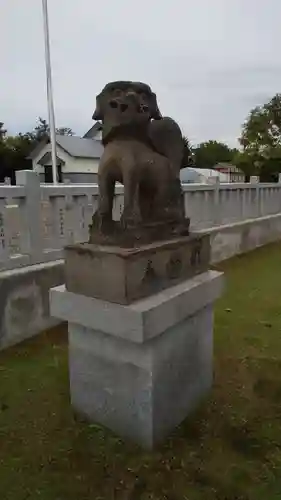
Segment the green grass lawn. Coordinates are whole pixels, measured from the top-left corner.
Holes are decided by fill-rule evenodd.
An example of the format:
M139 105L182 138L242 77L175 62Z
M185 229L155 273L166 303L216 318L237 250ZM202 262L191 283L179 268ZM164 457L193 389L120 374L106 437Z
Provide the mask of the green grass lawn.
M196 412L187 419L164 444L151 453L145 452L132 444L125 443L113 434L98 426L75 421L69 404L66 329L62 327L0 354L0 498L4 500L149 500L281 500L281 243L265 247L245 256L233 259L219 266L226 274L226 292L217 305L215 323L215 377L213 391Z

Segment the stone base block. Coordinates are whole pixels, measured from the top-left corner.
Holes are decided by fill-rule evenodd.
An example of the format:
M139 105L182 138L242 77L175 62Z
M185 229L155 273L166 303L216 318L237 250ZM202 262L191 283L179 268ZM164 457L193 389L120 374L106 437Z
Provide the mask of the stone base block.
M208 235L202 234L194 234L187 236L181 237L170 240L143 245L137 248L125 248L85 243L65 247L65 274L67 290L79 294L121 304L128 304L143 297L151 295L161 290L172 286L208 269L210 260L210 240Z
M192 279L128 306L119 305L67 292L63 286L51 290L50 302L52 315L69 322L69 358L71 401L76 412L108 427L123 437L129 438L146 448L150 448L165 437L182 421L208 391L212 385L213 331L213 302L220 295L222 287L222 277L220 272L209 271Z

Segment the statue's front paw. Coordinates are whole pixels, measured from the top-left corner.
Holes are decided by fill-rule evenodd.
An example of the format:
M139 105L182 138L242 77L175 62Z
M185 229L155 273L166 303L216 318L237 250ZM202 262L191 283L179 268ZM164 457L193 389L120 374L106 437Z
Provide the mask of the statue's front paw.
M90 232L99 232L105 234L111 234L114 229L114 223L111 217L102 214L97 210L94 214L92 218L92 223L90 226Z
M138 227L142 224L142 219L140 215L141 214L132 214L128 215L123 213L120 222L123 229L129 229L133 228Z

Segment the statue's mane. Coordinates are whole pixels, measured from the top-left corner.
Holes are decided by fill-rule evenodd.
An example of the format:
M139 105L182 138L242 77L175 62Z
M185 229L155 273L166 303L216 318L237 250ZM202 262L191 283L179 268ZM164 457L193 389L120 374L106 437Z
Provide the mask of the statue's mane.
M103 88L102 93L105 92L110 92L116 90L126 90L130 88L134 89L135 92L140 93L144 93L148 95L152 94L152 91L150 86L146 84L141 82L125 81L114 81L116 82L111 82L109 83Z

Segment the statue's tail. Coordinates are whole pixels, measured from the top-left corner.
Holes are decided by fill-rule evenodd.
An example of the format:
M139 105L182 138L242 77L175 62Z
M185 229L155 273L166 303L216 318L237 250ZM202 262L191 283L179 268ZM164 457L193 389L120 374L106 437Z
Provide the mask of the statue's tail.
M149 126L149 136L152 146L156 151L169 159L174 170L178 175L182 164L184 153L184 143L182 134L179 126L174 120L168 117L165 117L159 120L153 120Z

